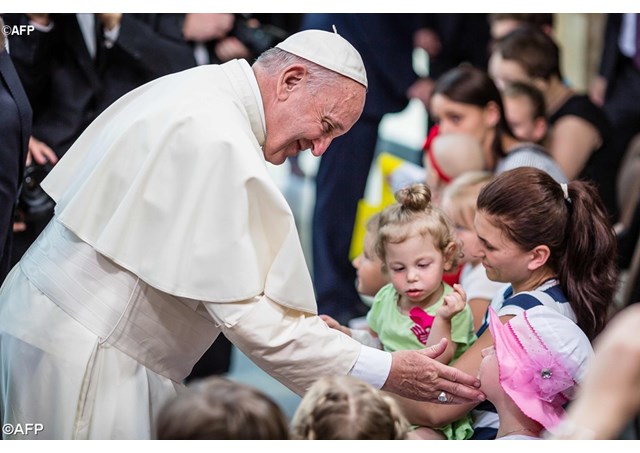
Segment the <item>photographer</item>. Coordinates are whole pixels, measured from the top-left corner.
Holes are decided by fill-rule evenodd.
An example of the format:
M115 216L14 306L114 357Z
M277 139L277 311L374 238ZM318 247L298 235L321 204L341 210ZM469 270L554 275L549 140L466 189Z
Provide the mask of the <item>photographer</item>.
M35 184L48 169L42 165L54 165L93 120L117 99L137 87L156 78L195 66L191 48L182 40L181 31L185 14L141 14L105 13L43 14L5 14L4 19L8 25L29 25L36 28L32 33L11 36L11 57L33 110L33 136L29 142L29 155L38 166L30 170L25 186L35 190L22 197L24 201L16 227L24 230L15 234L12 264L16 263L42 230L52 215L51 209L45 209L50 202Z
M183 38L192 45L197 64L219 64L235 59L243 59L252 60L266 50L272 47L298 29L297 14L287 14L280 17L269 17L274 15L263 14L259 16L251 14L205 13L187 13L185 19L183 29ZM271 19L278 23L270 23Z
M31 130L32 112L26 95L7 51L5 33L0 33L0 285L9 271L11 251L13 238L12 225L17 196L23 172L28 140ZM5 24L0 16L0 29Z

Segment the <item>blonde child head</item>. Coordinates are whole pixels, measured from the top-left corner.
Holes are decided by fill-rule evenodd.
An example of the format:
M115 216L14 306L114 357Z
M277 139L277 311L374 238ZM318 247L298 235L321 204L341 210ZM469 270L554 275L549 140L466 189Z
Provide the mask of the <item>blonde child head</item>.
M441 210L432 205L430 188L424 184L414 184L395 193L397 203L386 208L381 214L379 222L378 236L376 242L376 252L382 261L386 272L387 248L389 244L399 244L412 237L417 235L431 238L435 247L443 255L446 265L444 271L451 270L457 266L458 258L458 246L453 235L453 231L449 221Z
M409 429L409 425L392 398L377 390L367 383L351 376L327 376L320 379L313 384L302 400L292 420L291 427L291 439L328 440L399 440L405 438Z
M453 179L469 171L479 171L487 169L482 148L479 141L471 135L451 132L437 135L432 142L424 157L424 166L426 170L425 181L432 192L433 202L439 206L442 192Z
M458 238L462 243L463 255L464 262L476 262L473 258L474 252L474 245L478 240L474 228L474 219L476 211L476 205L478 196L481 190L493 177L492 173L481 171L475 171L466 173L454 179L450 185L446 187L443 193L442 203L441 207L453 224L457 232Z

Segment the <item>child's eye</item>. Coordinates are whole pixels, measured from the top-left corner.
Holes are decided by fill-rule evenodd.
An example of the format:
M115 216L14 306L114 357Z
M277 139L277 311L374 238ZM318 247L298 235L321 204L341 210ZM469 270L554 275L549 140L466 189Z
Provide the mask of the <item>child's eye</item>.
M402 272L404 269L404 267L394 267L393 266L392 271L397 273L398 272Z
M426 268L432 263L422 263L418 264L418 267L421 268Z

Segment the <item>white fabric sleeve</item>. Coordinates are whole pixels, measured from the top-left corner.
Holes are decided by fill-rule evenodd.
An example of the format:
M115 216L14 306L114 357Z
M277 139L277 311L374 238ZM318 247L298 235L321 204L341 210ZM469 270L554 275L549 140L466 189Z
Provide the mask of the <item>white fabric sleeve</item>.
M379 349L373 348L363 345L359 356L350 373L353 376L362 379L378 389L382 388L388 377L391 369L392 361L391 353Z
M388 376L391 368L391 353L385 352L364 346L352 338L334 329L330 329L320 317L282 306L265 296L259 296L246 301L229 303L219 303L205 302L207 310L228 339L262 369L296 393L302 395L317 378L324 375L345 375L349 373L366 381L378 388L382 387Z

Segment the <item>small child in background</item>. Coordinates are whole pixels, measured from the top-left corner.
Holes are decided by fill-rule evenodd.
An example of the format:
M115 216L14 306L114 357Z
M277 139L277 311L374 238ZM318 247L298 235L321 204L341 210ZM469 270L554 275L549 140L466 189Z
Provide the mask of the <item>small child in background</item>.
M391 283L385 286L376 294L374 303L367 315L368 331L343 327L330 317L323 317L330 327L340 330L365 344L372 345L378 341L383 349L389 351L419 349L436 344L444 337L449 340L446 351L436 359L448 364L463 353L475 340L472 312L465 303L466 295L459 285L454 285L455 290L442 281L443 273L457 265L459 250L448 220L442 211L432 205L430 189L424 184L415 184L396 193L397 203L386 208L381 212L375 251L383 263ZM437 431L422 427L411 433L420 438L468 439L473 432L470 420L466 417Z
M433 205L440 207L442 194L445 188L457 177L467 172L487 170L485 161L484 152L478 140L471 135L458 133L439 134L430 136L430 140L425 143L424 151L425 183L431 189ZM454 267L449 271L445 272L443 278L447 284L452 285L460 282L461 267Z
M157 419L157 438L162 440L288 440L288 426L286 417L278 405L265 394L249 386L220 377L212 377L196 381L167 403L161 410Z
M453 224L458 241L462 243L463 255L461 259L463 264L460 276L460 284L464 289L467 295L467 303L473 314L474 329L476 333L482 325L491 300L505 285L504 283L491 281L487 276L478 251L479 245L479 239L474 228L474 219L476 211L476 202L481 189L493 176L491 172L468 172L454 179L444 190L441 206Z
M531 84L520 82L512 82L507 84L502 93L506 119L515 137L522 141L539 144L543 144L546 138L548 129L548 123L546 115L545 101L543 93L537 88Z
M502 324L496 312L490 307L490 328L495 345L482 350L483 359L480 365L479 374L481 389L495 406L499 415L500 425L496 439L507 440L528 440L541 438L544 430L552 434L565 416L564 405L574 398L577 387L586 372L588 363L593 355L592 347L586 335L573 321L555 310L542 305L531 308L510 319L506 324Z
M453 179L467 172L487 170L482 148L479 142L470 135L459 133L448 133L446 134L439 134L432 139L429 147L425 149L423 159L425 170L425 183L430 188L434 205L439 206L442 191Z
M291 439L298 440L402 440L406 438L409 428L409 424L392 398L363 381L351 376L324 376L313 384L303 398L294 415L290 427Z
M375 213L367 222L362 253L355 258L352 263L357 273L357 280L356 284L358 293L363 297L372 299L367 305L372 306L373 298L382 287L389 283L389 279L383 271L383 263L377 255L375 251L375 245L377 237L380 213Z

